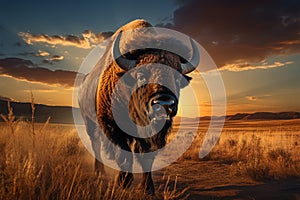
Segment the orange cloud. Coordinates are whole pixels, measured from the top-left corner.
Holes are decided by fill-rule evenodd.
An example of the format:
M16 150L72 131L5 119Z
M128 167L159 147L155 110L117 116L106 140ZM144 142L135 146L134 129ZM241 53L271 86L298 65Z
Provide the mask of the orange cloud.
M60 61L64 59L64 56L58 55L54 55L51 57L46 59L46 60L51 61Z
M34 34L22 32L19 33L19 35L27 44L42 43L53 45L72 46L80 48L88 49L95 46L109 37L114 33L110 32L105 32L96 34L91 31L92 30L87 30L82 33L82 36L70 35L62 36L58 35L54 35L50 36L46 34Z
M106 39L110 37L113 33L114 32L108 32L94 33L90 30L85 30L82 34L83 38L84 38L90 42L90 44L94 44L92 45L98 44L102 42Z
M286 45L299 45L300 44L300 40L288 40L290 41L285 41L279 42L279 44Z
M246 96L246 99L252 101L256 101L258 98L259 97L253 96Z
M249 95L245 96L246 99L250 101L255 101L270 97L272 95L267 94L263 95L255 96L257 95L253 96L255 95Z
M233 71L235 72L248 70L261 69L268 69L272 68L283 67L285 66L293 63L292 61L282 62L275 62L272 64L268 64L264 63L261 65L254 65L244 61L237 61L237 63L227 64L223 67L220 69L223 70Z
M42 50L38 50L38 54L37 52L36 56L45 57L50 55L50 53Z
M50 85L60 85L66 87L70 87L70 88L74 86L74 81L76 77L83 78L83 74L71 71L59 70L55 70L53 71L46 68L39 67L35 64L30 61L31 60L26 60L18 58L6 58L4 59L0 59L0 72L1 76L7 76L15 78L21 80L25 80L29 82L36 82L45 84Z

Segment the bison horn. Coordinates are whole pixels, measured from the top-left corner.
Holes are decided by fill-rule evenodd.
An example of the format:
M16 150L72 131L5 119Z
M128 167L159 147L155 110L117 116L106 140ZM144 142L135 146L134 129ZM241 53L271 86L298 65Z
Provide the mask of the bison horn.
M182 74L187 74L191 72L196 69L197 65L198 66L200 62L200 53L196 43L191 37L190 40L192 48L193 55L191 60L185 63L183 63L181 64Z
M123 70L128 71L133 68L134 68L136 64L136 60L131 60L127 59L123 56L122 55L119 48L120 46L120 40L122 33L121 31L117 36L113 43L112 54L112 56L115 61Z
M120 46L120 39L122 35L122 32L120 32L117 36L113 43L112 54L112 55L113 58L116 62L123 70L128 71L133 68L135 67L137 61L128 59L123 56L122 55L119 48ZM199 50L196 43L195 42L191 37L190 39L190 43L191 41L193 55L191 60L185 63L183 63L181 64L182 74L187 74L191 72L196 69L196 68L200 62L200 55Z

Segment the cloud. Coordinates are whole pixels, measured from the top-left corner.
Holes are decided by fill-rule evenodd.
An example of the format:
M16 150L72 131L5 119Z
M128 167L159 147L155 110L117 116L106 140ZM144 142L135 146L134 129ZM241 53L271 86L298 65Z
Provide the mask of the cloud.
M64 59L64 56L58 55L54 55L50 57L43 60L43 63L48 64L53 64L53 62L58 62Z
M46 58L46 60L51 61L60 61L64 59L64 56L58 55L53 55L52 57L48 58Z
M253 96L246 96L246 99L250 101L256 101L258 98L259 97Z
M66 87L73 87L76 76L79 76L79 78L83 78L83 75L73 71L55 70L53 71L46 68L39 67L35 64L30 61L31 60L26 60L18 58L6 58L4 59L0 59L0 75L12 77L21 80L25 80L31 82L36 82L49 85L60 85Z
M21 32L19 34L27 44L40 43L45 43L53 45L73 46L75 46L81 48L90 48L90 45L88 41L83 38L73 35L61 36L57 35L49 36L46 34L33 34Z
M261 65L253 65L249 63L242 61L235 61L235 63L230 64L226 64L225 66L220 69L222 70L235 71L235 72L248 70L261 69L267 69L272 68L283 67L290 64L294 64L293 63L292 61L282 62L275 62L271 64L268 64L264 63Z
M245 96L246 99L250 101L255 101L260 100L264 98L270 97L272 95L267 94L266 95L262 95L258 96L250 95Z
M58 91L54 89L34 89L34 92L41 93L55 93ZM32 89L29 90L25 89L27 90L22 90L23 92L30 93L32 92Z
M88 49L93 47L103 41L109 37L114 33L110 32L106 32L98 33L99 34L94 33L90 30L87 30L82 33L82 36L70 35L61 36L59 35L54 35L50 36L46 34L34 34L22 32L19 33L19 35L27 44L42 43L46 43L52 45L72 46L80 48Z
M255 63L260 62L270 55L283 55L300 52L300 1L294 0L278 0L272 1L272 7L269 1L260 1L256 0L247 2L241 1L221 1L213 0L209 1L199 0L188 0L190 1L177 0L180 6L173 14L173 23L163 24L157 24L160 26L177 30L193 37L205 48L215 61L218 67L228 66L241 60L247 63ZM252 67L260 68L258 65Z
M60 55L51 55L49 52L41 50L38 50L38 52L24 52L16 54L19 56L23 56L27 58L30 56L35 57L43 57L45 58L41 61L45 64L53 64L53 62L58 62L63 60L64 58L64 56Z
M37 52L36 56L45 57L50 55L50 53L42 50L38 50L38 54Z
M112 36L113 32L103 32L96 34L98 33L94 33L90 30L85 30L82 34L83 38L85 38L85 39L90 41L90 43L94 45L103 42L103 41L111 36Z

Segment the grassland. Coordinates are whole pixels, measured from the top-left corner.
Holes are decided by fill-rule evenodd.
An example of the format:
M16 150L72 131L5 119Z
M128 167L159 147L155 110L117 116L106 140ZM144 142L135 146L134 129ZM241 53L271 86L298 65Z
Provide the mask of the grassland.
M206 131L207 122L201 122L200 127L192 123L184 125L187 131L198 131L197 136L189 149L173 164L161 170L154 172L154 180L157 191L156 196L152 199L284 199L300 199L300 120L285 120L277 121L230 121L226 123L219 141L211 153L203 159L198 158L199 149ZM7 121L0 124L0 199L151 199L152 197L145 196L139 186L139 174L135 180L132 187L125 190L118 187L114 178L115 170L105 168L111 176L98 175L93 172L93 158L86 150L81 142L73 125L51 124L47 122L40 124L34 122L34 117L32 121L15 120L12 111L6 116L1 116ZM183 141L187 135L183 134L181 136Z

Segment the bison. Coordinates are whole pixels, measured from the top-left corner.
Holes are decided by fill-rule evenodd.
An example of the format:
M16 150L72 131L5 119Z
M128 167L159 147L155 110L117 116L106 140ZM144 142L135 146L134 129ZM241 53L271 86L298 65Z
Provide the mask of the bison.
M79 89L79 104L82 116L85 123L87 132L90 138L95 157L95 170L102 173L104 168L101 156L101 148L105 150L110 156L110 158L115 160L120 169L118 177L118 183L124 187L129 187L133 179L132 167L134 156L140 164L143 171L142 185L147 194L154 195L154 186L151 174L151 168L156 154L147 154L150 152L154 152L166 145L167 137L171 130L173 118L177 113L179 96L180 89L186 86L189 82L192 79L186 75L194 70L200 62L200 56L198 48L194 40L189 39L189 47L178 40L169 36L156 36L155 28L150 28L151 32L150 37L143 34L144 28L146 32L148 27L153 26L145 20L135 20L122 27L115 32L107 46L104 54L89 74L84 77ZM160 48L143 48L131 50L126 53L121 53L122 47L139 42L144 37L143 41L154 42L158 47L163 43L170 45L187 52L190 56L189 62L181 56L171 51ZM130 34L125 35L125 32L131 30Z

